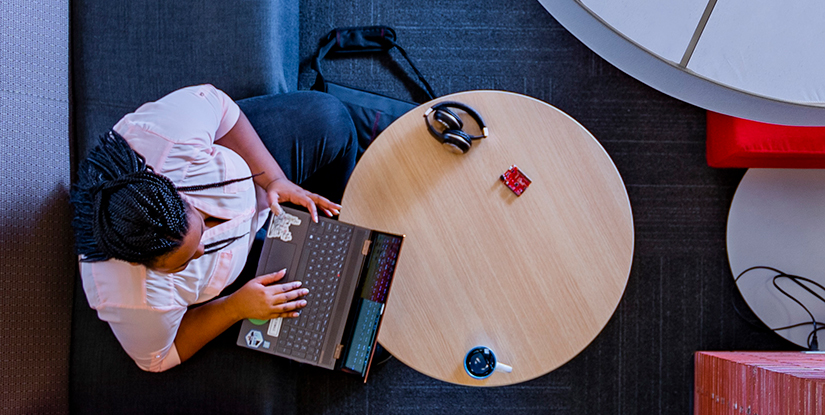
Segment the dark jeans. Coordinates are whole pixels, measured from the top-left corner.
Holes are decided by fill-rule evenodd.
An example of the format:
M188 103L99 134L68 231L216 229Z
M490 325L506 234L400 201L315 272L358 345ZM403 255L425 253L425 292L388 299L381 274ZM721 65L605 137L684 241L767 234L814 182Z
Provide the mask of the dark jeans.
M357 146L354 126L349 114L341 102L330 95L318 92L303 91L293 93L261 96L242 100L237 102L268 149L289 179L310 191L321 195L336 203L340 203L346 183L355 166Z

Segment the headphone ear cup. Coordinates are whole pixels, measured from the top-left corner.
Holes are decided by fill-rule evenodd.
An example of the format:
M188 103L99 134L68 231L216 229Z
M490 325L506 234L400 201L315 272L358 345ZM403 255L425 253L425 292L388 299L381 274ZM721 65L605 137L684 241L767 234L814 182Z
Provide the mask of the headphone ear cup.
M472 143L471 137L466 133L461 130L453 129L447 129L442 134L443 139L442 144L449 150L457 154L462 154L466 153L470 150Z
M433 115L433 119L442 124L445 128L445 130L462 130L463 126L463 122L459 116L454 112L446 108L444 108L436 111Z

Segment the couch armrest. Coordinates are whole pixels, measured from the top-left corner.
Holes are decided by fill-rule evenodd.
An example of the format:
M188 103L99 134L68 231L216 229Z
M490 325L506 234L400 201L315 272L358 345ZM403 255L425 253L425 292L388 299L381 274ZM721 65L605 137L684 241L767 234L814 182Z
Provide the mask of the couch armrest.
M69 5L67 0L41 1L19 0L2 5L3 22L0 26L0 123L0 261L0 374L4 375L0 387L0 413L69 413L69 344L73 279L76 267L73 253L68 198L70 171L68 70L69 50Z

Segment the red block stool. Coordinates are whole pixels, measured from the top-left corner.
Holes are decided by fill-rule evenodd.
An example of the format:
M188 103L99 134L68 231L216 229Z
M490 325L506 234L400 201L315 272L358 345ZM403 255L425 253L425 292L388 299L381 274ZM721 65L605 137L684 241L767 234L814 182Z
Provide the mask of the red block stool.
M787 126L757 122L728 116L707 111L707 162L712 167L745 168L825 168L825 127L807 127Z
M809 414L821 415L825 413L825 355L800 352L696 352L694 359L694 415L776 415Z

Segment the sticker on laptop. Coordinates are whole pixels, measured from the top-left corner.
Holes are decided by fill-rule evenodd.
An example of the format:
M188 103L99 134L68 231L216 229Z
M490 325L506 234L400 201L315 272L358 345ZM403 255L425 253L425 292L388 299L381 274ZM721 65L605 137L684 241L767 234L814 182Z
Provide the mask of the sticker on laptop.
M297 226L301 224L301 219L284 211L278 216L273 215L267 233L267 238L278 238L285 242L288 242L292 240L292 234L290 230L290 226L295 225Z
M246 343L249 347L254 348L258 348L264 342L263 337L260 331L256 330L251 330L245 337Z

